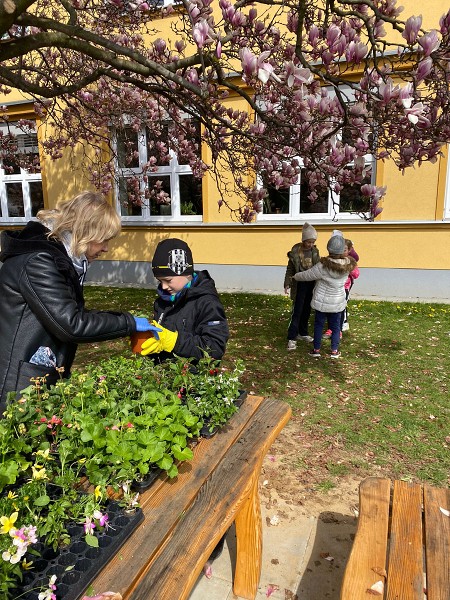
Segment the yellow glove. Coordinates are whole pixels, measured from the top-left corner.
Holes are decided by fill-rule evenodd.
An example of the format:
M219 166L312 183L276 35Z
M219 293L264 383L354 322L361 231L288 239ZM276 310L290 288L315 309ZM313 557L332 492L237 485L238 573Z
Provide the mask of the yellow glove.
M152 323L160 329L159 334L159 339L151 337L142 343L142 348L141 355L145 356L149 354L158 353L165 351L170 352L172 351L176 343L178 336L178 332L169 330L165 328L153 321Z

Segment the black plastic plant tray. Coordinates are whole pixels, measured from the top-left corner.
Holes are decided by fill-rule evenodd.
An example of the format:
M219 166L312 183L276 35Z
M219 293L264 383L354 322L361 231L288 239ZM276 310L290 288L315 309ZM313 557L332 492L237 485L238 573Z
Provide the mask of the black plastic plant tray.
M247 392L244 390L239 390L239 396L234 401L234 403L238 408L242 406L243 403L247 397Z
M133 481L131 485L132 490L140 493L148 489L156 480L163 472L163 470L156 467L149 470L149 471L143 479L138 481L138 480Z
M84 532L83 525L73 523L68 526L68 532L71 537L70 545L57 551L38 543L33 546L41 555L37 557L28 553L27 561L33 560L33 569L24 573L22 585L16 591L21 600L38 600L39 593L44 589L48 589L48 583L52 575L58 576L55 584L57 588L55 592L57 600L76 600L81 597L91 582L111 559L143 519L143 512L139 507L132 514L128 514L115 502L111 502L107 508L109 528L97 535L99 542L98 548L87 545L84 539Z

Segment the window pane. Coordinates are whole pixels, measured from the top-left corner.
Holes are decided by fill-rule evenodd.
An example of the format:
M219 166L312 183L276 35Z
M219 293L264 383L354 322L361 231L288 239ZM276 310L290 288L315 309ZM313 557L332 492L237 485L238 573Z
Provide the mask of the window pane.
M369 211L370 206L368 198L363 198L360 191L361 185L345 185L340 194L340 212L365 212ZM364 181L364 183L370 183L371 179L368 176Z
M15 175L20 174L21 171L19 165L14 161L9 158L4 157L2 161L2 166L4 170L5 175Z
M142 207L132 202L132 198L128 194L128 180L122 176L119 180L119 194L120 212L122 216L142 216Z
M163 216L172 215L172 208L171 204L158 203L158 198L163 197L163 195L159 193L162 191L169 195L169 199L171 194L170 180L170 176L156 176L154 177L149 177L150 210L151 215L158 216Z
M24 207L22 187L22 183L7 183L6 186L7 199L8 213L9 217L25 217Z
M180 211L181 215L203 215L202 198L202 180L194 177L193 175L180 175Z
M156 165L166 165L170 160L168 153L169 127L168 123L160 124L162 130L159 134L156 130L151 130L147 128L146 132L147 138L147 159L153 155L156 159Z
M31 214L34 218L38 211L43 209L44 207L42 184L42 181L36 181L34 182L29 182L29 186L31 207Z
M300 213L328 213L329 207L329 193L326 189L318 192L318 197L313 203L308 196L310 192L310 186L304 177L302 177L300 188Z
M129 127L127 128L117 131L117 146L118 162L119 168L139 168L138 142L138 133Z
M198 148L196 155L200 157L201 153L201 129L200 122L197 120L191 119L186 122L186 127L188 127L186 134L186 138L197 144ZM178 163L181 165L186 165L189 161L181 155L178 155Z
M285 188L277 189L269 185L267 189L268 194L264 201L263 210L264 214L289 214L289 196L290 192L289 188Z

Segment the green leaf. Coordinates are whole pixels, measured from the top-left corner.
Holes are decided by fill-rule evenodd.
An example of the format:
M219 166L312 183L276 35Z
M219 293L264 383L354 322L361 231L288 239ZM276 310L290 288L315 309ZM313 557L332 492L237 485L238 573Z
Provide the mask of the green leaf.
M181 461L188 460L192 460L193 456L193 453L191 449L187 447L183 449L178 445L173 445L172 448L172 452L175 459Z
M156 463L160 469L161 468L163 470L168 471L171 467L173 463L173 459L168 455L164 454L163 458Z
M90 534L86 534L85 536L85 540L88 545L92 547L99 547L99 545L98 538Z
M50 502L50 497L47 495L42 495L34 500L34 505L37 506L44 507L42 506L47 506Z

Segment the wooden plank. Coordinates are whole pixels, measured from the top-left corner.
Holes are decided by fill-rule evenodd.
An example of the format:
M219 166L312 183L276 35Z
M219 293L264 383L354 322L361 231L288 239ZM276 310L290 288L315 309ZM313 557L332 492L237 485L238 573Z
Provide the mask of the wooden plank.
M420 485L395 480L393 495L388 568L386 600L423 600L424 581L423 576L424 563L422 537L422 489Z
M450 510L450 489L441 489L424 486L424 515L426 566L426 576L427 600L450 600L450 518L443 513L440 509Z
M253 480L251 493L240 510L237 513L235 521L237 544L237 553L235 575L233 585L233 590L235 595L240 597L253 599L256 595L260 579L262 564L262 526L261 513L258 488L261 465L259 462L259 466L255 468L253 475Z
M144 513L144 520L122 547L91 584L97 594L106 590L113 590L124 595L132 582L139 578L141 572L163 544L178 520L184 515L194 500L199 488L203 482L216 468L229 449L239 438L264 399L256 396L248 396L245 402L224 428L211 439L204 439L195 447L193 460L180 465L178 476L171 480L163 476L141 495L140 503Z
M346 568L341 593L341 600L368 600L369 596L367 590L376 582L384 579L381 574L386 566L390 495L390 480L379 478L370 477L361 482L359 492L360 502L357 532Z
M274 400L265 400L260 406L242 436L230 449L220 464L202 486L193 504L182 520L178 522L158 554L146 570L124 596L124 600L161 600L166 598L182 600L186 599L195 583L207 558L219 539L242 509L245 523L240 523L240 534L244 538L243 547L248 549L255 538L254 528L255 520L260 520L260 513L256 514L250 507L256 506L255 494L257 489L255 478L259 473L263 458L275 439L290 417L291 411L287 404ZM250 590L242 590L243 597L251 599L256 595L257 582L256 587ZM239 558L235 567L254 568L251 564L247 564ZM240 582L245 581L243 575L239 574ZM261 561L258 555L257 562Z

